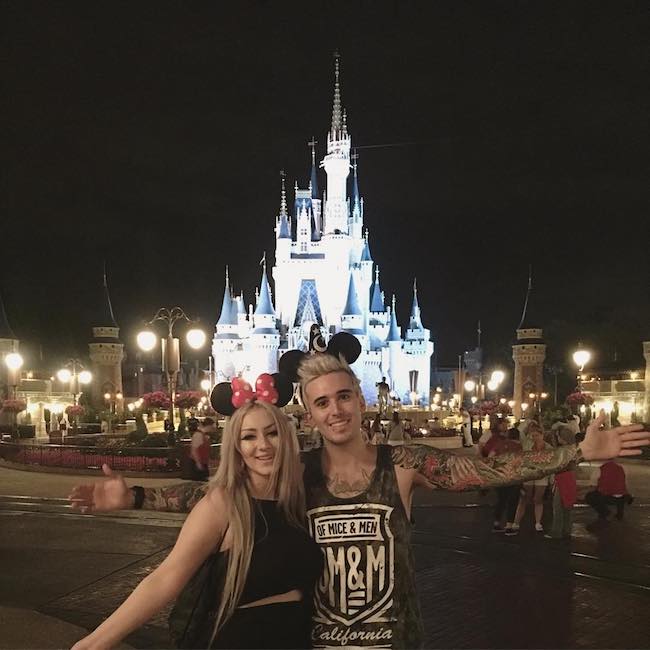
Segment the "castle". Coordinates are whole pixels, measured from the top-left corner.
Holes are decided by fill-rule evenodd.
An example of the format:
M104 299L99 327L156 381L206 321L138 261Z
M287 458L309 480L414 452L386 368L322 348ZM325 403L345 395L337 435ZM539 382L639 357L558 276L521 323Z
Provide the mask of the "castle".
M240 374L252 381L263 372L277 372L278 358L289 349L307 349L311 324L318 323L325 339L339 331L349 332L360 340L363 352L352 367L360 380L363 393L369 404L375 404L377 395L376 383L385 377L393 392L405 404L429 405L430 364L433 348L430 333L422 324L415 280L409 322L403 335L396 317L396 297L386 306L380 283L379 270L370 253L368 231L364 226L364 200L359 193L356 156L351 154L351 138L348 132L346 114L341 101L338 57L335 62L335 80L331 127L327 137L327 152L320 164L327 176L326 190L320 195L315 143L311 140L311 169L309 187L300 190L296 182L293 217L289 214L284 176L282 182L280 209L275 222L276 246L272 275L275 286L274 306L265 260L255 308L251 305L247 313L242 295L232 297L227 268L223 302L212 345L216 381L224 381Z

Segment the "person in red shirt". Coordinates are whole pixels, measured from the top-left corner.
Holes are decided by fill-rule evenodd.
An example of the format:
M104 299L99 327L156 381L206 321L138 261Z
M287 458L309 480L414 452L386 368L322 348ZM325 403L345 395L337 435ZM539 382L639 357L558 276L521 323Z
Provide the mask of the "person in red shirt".
M623 519L624 509L625 504L633 502L633 497L628 493L626 485L625 474L623 467L612 459L605 462L601 467L596 489L586 494L585 501L596 510L600 519L605 520L609 517L609 505L615 505L617 510L616 517L619 520Z

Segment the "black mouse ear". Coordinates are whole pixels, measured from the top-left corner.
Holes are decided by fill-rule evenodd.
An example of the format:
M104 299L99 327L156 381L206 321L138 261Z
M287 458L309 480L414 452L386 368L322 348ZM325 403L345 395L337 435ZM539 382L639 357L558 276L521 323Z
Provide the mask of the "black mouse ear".
M292 381L287 376L282 373L274 373L272 376L274 381L274 385L279 395L276 405L278 407L284 406L290 402L294 393L294 386Z
M232 402L233 391L230 382L221 382L214 387L210 396L210 402L213 409L224 416L229 416L233 414L236 409Z
M280 357L278 364L279 372L284 375L292 382L298 382L298 367L305 356L307 355L299 350L289 350Z
M344 357L348 364L354 363L362 352L361 344L356 337L346 332L339 332L331 338L327 347L327 353L336 356L340 354Z

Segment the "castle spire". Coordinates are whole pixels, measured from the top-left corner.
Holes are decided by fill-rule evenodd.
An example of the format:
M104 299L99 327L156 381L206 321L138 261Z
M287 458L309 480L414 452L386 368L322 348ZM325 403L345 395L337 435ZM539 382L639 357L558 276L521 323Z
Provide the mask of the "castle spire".
M114 327L118 327L115 319L107 283L106 263L104 260L103 265L103 297L101 318L102 322L97 324L100 325Z
M370 312L385 312L385 307L383 299L383 295L380 288L379 281L379 267L377 266L375 270L375 279L372 291Z
M255 315L275 315L275 313L271 298L271 292L267 276L266 265L266 257L265 253L262 260L263 264L263 270L259 296L255 312Z
M417 280L418 279L414 278L413 287L413 300L411 313L410 320L410 329L422 329L423 327L421 320L420 310L418 301L417 296Z
M357 161L359 157L356 148L351 155L353 172L352 191L352 205L358 209L360 209L360 195L358 185L358 165Z
M280 175L281 173L281 197L280 216L287 216L287 210L286 189L285 182L286 174L284 170L281 170Z
M364 235L364 245L361 256L360 261L363 262L371 262L373 261L370 253L368 239L368 230L366 227Z
M392 297L392 301L391 320L389 330L386 340L387 342L396 341L401 341L401 333L397 323L396 314L396 301L394 293Z
M311 148L311 168L310 183L311 195L312 199L319 199L319 192L317 176L316 158L315 149L317 142L312 135L312 139L308 142L308 146Z
M277 235L278 239L291 239L290 226L287 211L286 189L285 180L286 175L283 169L281 172L281 201L279 218L277 228Z
M359 306L354 281L353 274L350 272L347 297L345 306L342 313L344 315L362 315L362 312Z
M529 267L528 285L521 318L519 325L518 324L517 329L524 329L526 326L526 324L531 325L540 325L538 324L532 324L530 321L529 307L529 303L532 291L532 263Z
M335 65L335 79L333 104L331 129L332 139L338 139L338 135L341 132L343 123L342 116L339 75L340 75L339 65L340 57L338 51L334 53Z
M216 325L231 325L236 324L236 314L237 310L232 307L236 307L233 303L230 292L229 273L228 265L225 266L225 284L221 312Z

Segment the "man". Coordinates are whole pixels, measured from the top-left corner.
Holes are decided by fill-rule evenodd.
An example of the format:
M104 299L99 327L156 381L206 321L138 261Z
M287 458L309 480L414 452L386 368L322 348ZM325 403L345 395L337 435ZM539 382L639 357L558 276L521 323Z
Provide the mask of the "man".
M386 382L386 377L382 376L381 382L377 382L376 384L378 396L378 411L382 416L387 414L390 389L389 385Z
M609 505L614 505L617 511L616 516L617 520L622 520L624 513L624 507L626 503L631 504L634 499L628 492L626 484L625 472L622 466L610 459L601 466L596 489L585 494L585 500L598 514L600 520L606 520L609 516Z
M650 432L641 432L637 425L599 432L603 417L595 422L581 446L524 454L509 453L486 459L458 456L425 446L374 446L364 442L360 427L365 405L356 377L345 361L327 354L311 355L300 367L300 390L310 426L317 427L324 440L323 448L305 454L305 481L309 531L323 550L326 570L316 589L313 638L314 647L372 646L386 648L414 648L422 643L422 626L415 590L414 567L409 543L411 500L415 488L462 490L485 488L542 477L581 460L638 454L637 447L648 444ZM74 488L71 498L75 506L90 510L107 510L137 506L160 510L187 511L203 496L206 487L189 484L156 489L133 488L131 493L122 479L106 469L108 481Z
M191 479L197 481L208 481L209 475L210 438L203 432L197 419L193 418L188 421L188 431L191 435L190 453L190 457L192 464Z

